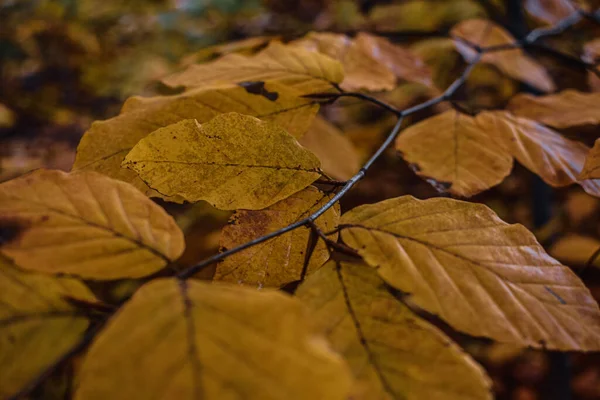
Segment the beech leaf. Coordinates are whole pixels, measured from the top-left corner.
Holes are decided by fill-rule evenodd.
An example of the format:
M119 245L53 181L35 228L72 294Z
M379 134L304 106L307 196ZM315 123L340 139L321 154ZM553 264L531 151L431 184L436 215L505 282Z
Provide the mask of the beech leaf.
M586 180L591 179L600 178L600 139L597 139L594 144L593 148L589 151L586 157L584 166L579 176L580 179Z
M299 143L317 156L321 162L321 169L328 175L335 179L342 180L348 180L359 171L361 164L361 160L357 150L352 142L341 130L331 123L321 117L317 116L314 121L312 126L303 137L299 139Z
M545 68L527 55L519 48L488 52L484 54L481 61L492 64L499 68L502 72L515 79L526 83L544 92L551 92L555 90L555 85ZM481 47L501 46L513 43L517 40L501 27L488 20L480 19L474 19L461 22L452 28L451 35L455 37L454 43L456 48L469 63L477 56L475 50L459 39L463 39Z
M554 24L562 19L567 17L577 11L577 7L569 0L525 0L525 8L528 12L530 14L538 19L550 24Z
M66 273L93 279L137 278L156 272L181 255L185 246L183 236L172 217L141 193L130 185L93 172L69 173L52 170L38 170L29 174L1 184L0 189L0 225L2 232L10 232L0 244L0 252L12 259L21 268L48 273Z
M124 158L139 141L157 129L187 119L195 119L202 124L220 114L228 112L238 112L254 116L264 120L276 122L297 138L301 137L310 126L319 106L310 100L299 97L297 92L290 88L271 82L252 82L244 85L229 85L217 88L197 89L175 96L162 96L147 98L133 97L126 102L120 115L108 120L94 123L84 135L78 147L73 170L90 170L99 172L130 183L147 194L157 196L133 171L120 167ZM168 198L168 200L182 202L182 198Z
M525 117L534 120L551 127L559 129L585 125L595 125L600 124L600 93L584 93L573 90L567 90L556 94L536 97L529 94L520 94L512 98L507 108L515 115Z
M279 287L302 278L308 240L311 233L309 228L302 227L228 257L218 264L214 279L240 283L262 287ZM220 242L222 248L229 249L265 235L305 218L325 204L332 197L311 186L262 210L239 210L234 213L227 226L222 230ZM318 241L304 273L308 275L324 264L329 259L329 252L323 241ZM336 229L340 217L339 206L333 206L314 222L322 231L328 232ZM336 240L337 236L332 235L331 239Z
M326 334L334 349L344 356L356 379L352 398L365 399L400 399L404 400L435 399L491 399L490 381L483 370L466 354L439 330L413 313L410 309L392 296L381 279L374 270L363 264L335 261L331 261L298 287L295 295L312 308L315 321L320 330Z
M323 337L310 327L307 310L298 300L274 291L258 291L246 288L218 285L193 281L184 282L171 279L161 279L152 282L141 288L108 324L92 344L82 364L75 399L171 399L303 399L346 400L351 383L348 369L338 355L329 350Z
M429 118L406 129L396 140L396 147L415 172L441 191L447 191L455 195L469 197L498 184L511 172L513 162L511 155L507 153L501 143L496 140L493 134L476 123L475 119L467 115L459 113L452 109L436 116Z
M226 113L218 116L201 126L196 120L185 120L158 130L141 140L125 158L123 165L135 171L151 187L166 196L179 196L190 202L205 200L216 207L225 210L265 208L303 189L320 177L318 158L302 147L294 138L278 125L261 121L254 117L235 113Z
M291 86L302 95L325 92L332 89L334 84L342 83L343 73L342 65L337 61L323 54L312 52L293 46L287 46L274 41L270 46L256 55L248 57L237 54L230 54L209 63L189 66L185 71L167 77L162 82L171 87L183 86L189 88L205 86L220 82L237 83L247 81L271 81Z
M2 370L0 377L0 397L4 399L14 395L32 380L61 358L63 354L75 347L82 338L89 324L88 319L69 302L68 298L92 302L96 299L84 284L74 279L54 277L47 275L22 271L0 255L0 363Z
M369 205L357 207L343 216L341 222L341 236L345 243L357 250L368 264L375 268L386 282L401 291L411 294L411 302L429 312L439 316L457 330L476 336L482 336L519 345L560 350L596 351L600 349L600 311L589 291L572 271L549 256L531 233L521 225L510 225L500 220L493 211L483 205L442 198L420 201L408 195Z

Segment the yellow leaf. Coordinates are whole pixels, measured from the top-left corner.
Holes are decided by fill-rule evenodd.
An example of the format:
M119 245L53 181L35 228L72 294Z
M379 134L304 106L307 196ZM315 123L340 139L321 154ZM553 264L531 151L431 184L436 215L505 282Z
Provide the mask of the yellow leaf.
M335 179L342 180L347 180L357 173L361 166L361 162L357 150L349 139L342 131L322 117L316 117L312 126L304 136L299 139L299 143L312 152L318 157L321 162L321 168L325 173Z
M21 271L0 255L0 371L0 398L9 398L58 360L65 353L75 347L82 338L89 324L88 319L77 311L67 298L92 302L96 300L93 295L80 281L69 278L59 278L46 275Z
M319 159L301 146L294 138L278 125L261 121L253 117L235 113L221 114L202 126L195 120L185 120L158 130L139 142L125 158L123 165L135 171L151 187L166 196L180 196L191 202L205 200L217 208L225 210L265 208L303 189L319 178Z
M143 99L135 97L126 102L120 115L108 120L94 123L80 141L73 170L92 170L130 183L147 194L157 196L156 192L151 190L133 171L121 167L122 162L129 151L142 139L158 128L165 127L185 119L193 118L203 123L222 113L231 112L238 112L255 116L264 120L276 122L298 138L302 136L309 127L318 109L318 104L298 96L297 92L290 88L273 83L252 82L243 86L231 85L203 90L199 89L175 96L161 96ZM171 198L167 200L184 200Z
M3 232L9 232L0 245L0 252L11 258L21 268L48 273L66 273L93 279L137 278L156 272L178 257L184 250L183 235L172 218L164 210L128 184L91 172L74 173L70 174L53 170L39 170L0 185L0 226Z
M182 58L181 63L182 66L188 66L195 63L202 62L229 54L235 54L252 55L258 49L267 45L270 41L278 39L276 36L254 36L236 41L226 42L203 48L194 53L188 55Z
M302 227L263 243L228 257L217 265L215 279L263 287L279 287L302 278L310 232L309 228ZM222 230L220 244L223 249L229 249L270 233L307 217L326 203L332 197L311 186L263 210L254 211L240 210L235 213L227 226ZM328 249L320 239L306 267L305 275L310 274L323 265L329 258ZM339 219L339 206L331 208L314 222L324 233L336 229ZM337 237L332 235L331 239L336 241Z
M16 119L14 112L3 104L1 102L0 105L0 128L10 128L15 125Z
M442 191L448 191L456 195L468 197L478 193L500 183L510 172L512 168L512 157L504 149L501 143L485 129L477 124L475 119L467 115L450 110L412 126L405 130L396 141L396 149L400 151L403 157L417 174L427 180L435 187Z
M377 269L381 277L392 286L411 295L411 302L429 312L439 316L457 330L473 335L526 346L563 350L600 351L600 311L589 291L572 271L547 255L531 233L521 225L510 225L502 221L487 206L442 198L421 201L407 195L375 204L357 207L343 216L341 222L341 236L345 243L358 250L368 264Z
M331 261L298 287L295 295L312 308L317 327L327 336L334 349L344 356L356 379L353 396L358 399L401 399L405 400L436 399L491 399L490 382L485 373L473 360L439 330L413 313L409 308L391 295L384 283L374 270L363 264L337 261Z
M595 125L600 124L600 93L584 93L573 90L567 90L556 94L536 97L528 94L520 94L512 98L507 108L515 115L528 118L558 129L586 125Z
M342 83L343 77L343 70L340 63L325 55L309 51L293 46L287 46L274 41L269 47L254 56L248 57L237 54L227 55L215 61L199 65L192 65L185 70L163 79L163 83L172 87L183 86L189 88L206 86L220 82L237 83L245 81L272 81L291 86L302 95L325 92L331 90L334 84Z
M171 279L154 281L141 288L109 323L92 344L81 368L75 399L80 400L108 399L249 399L305 399L342 400L347 398L351 383L348 369L339 357L327 348L324 339L309 327L307 311L299 301L275 291L257 291L252 289L203 283L195 281L184 282Z
M555 86L546 69L524 53L521 48L512 49L489 52L484 54L481 61L492 64L509 76L515 79L526 83L544 92L550 92L555 90ZM451 29L451 34L455 37L461 38L481 47L490 47L510 44L516 41L510 34L501 27L488 20L480 19L474 19L461 22ZM454 42L457 49L467 61L473 60L478 54L470 47L457 38Z

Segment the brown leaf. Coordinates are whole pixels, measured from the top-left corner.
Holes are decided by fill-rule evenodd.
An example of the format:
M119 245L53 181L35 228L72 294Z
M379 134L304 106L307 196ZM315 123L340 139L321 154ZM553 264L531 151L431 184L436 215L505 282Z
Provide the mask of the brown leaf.
M600 242L597 238L576 234L567 234L553 243L549 250L549 254L564 263L575 266L584 266L591 257L600 247ZM596 267L600 267L600 257L593 261Z
M544 92L551 92L555 90L555 85L544 67L524 53L521 48L512 49L489 52L484 54L481 61L493 64L506 74L515 79L526 83ZM456 48L467 61L471 61L478 55L471 47L464 43L461 39L483 47L499 46L514 43L516 39L501 27L488 20L479 19L464 21L452 28L451 34L458 39L453 40Z
M507 108L514 114L518 116L526 117L552 127L559 129L585 125L595 125L600 124L600 93L584 93L573 90L567 90L555 94L543 96L533 96L529 94L519 94L512 98Z
M402 132L396 141L396 149L400 151L403 157L417 174L427 180L435 187L442 191L447 191L456 195L468 197L478 193L500 183L510 172L512 168L512 157L487 129L478 125L475 118L450 110L412 126Z
M214 279L261 287L279 287L302 278L307 246L311 232L309 228L302 227L228 257L218 264ZM330 200L331 195L326 195L316 188L311 186L265 209L256 211L244 210L236 211L226 227L222 230L220 242L222 248L229 249L265 235L305 218ZM324 242L320 240L313 252L309 263L306 267L306 275L310 274L323 265L329 258L329 252ZM314 222L325 233L337 228L340 215L339 206L331 208ZM331 239L336 240L338 235L331 235Z
M491 399L490 380L475 362L439 330L420 318L388 292L388 288L373 269L361 263L331 261L298 287L296 295L311 308L318 328L327 335L332 347L345 357L356 379L352 398L373 400L394 399L412 400L423 399Z
M600 61L600 38L598 38L586 43L584 46L584 53L581 58L586 62L591 63L596 65L596 71L600 71L598 68L598 64ZM592 91L596 92L600 92L600 75L592 71L588 71L588 82L590 87Z
M347 180L357 173L361 166L361 161L357 151L352 143L344 133L338 128L323 118L317 116L314 121L312 126L303 137L299 139L299 143L317 156L321 162L321 169L328 175L337 180Z
M137 278L156 272L181 255L185 246L183 235L172 218L160 207L130 185L93 172L68 173L51 170L37 170L29 174L0 184L0 252L12 259L21 268L48 273L66 273L93 279Z
M588 153L585 159L585 163L583 168L579 176L579 179L587 180L600 178L600 139L597 139L592 149Z
M403 292L411 294L410 301L428 312L438 315L456 329L472 335L488 337L501 342L560 350L579 350L590 351L600 349L600 310L586 287L572 271L547 255L533 235L521 225L510 225L499 219L493 211L483 205L442 198L420 201L408 195L374 204L357 207L344 215L341 221L341 236L345 243L358 250L368 264L375 268L386 282Z
M154 399L209 400L234 399L265 400L288 399L343 400L347 398L351 383L348 369L338 355L329 350L322 336L311 327L307 309L297 300L276 291L257 291L252 289L191 281L185 282L172 279L160 279L143 286L108 323L92 344L82 364L74 398L78 400L111 399Z

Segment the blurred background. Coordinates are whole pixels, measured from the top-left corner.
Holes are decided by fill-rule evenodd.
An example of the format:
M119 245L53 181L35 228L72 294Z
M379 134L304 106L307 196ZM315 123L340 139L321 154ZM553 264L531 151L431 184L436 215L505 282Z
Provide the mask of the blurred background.
M459 21L472 18L488 18L503 25L517 36L527 30L551 24L574 11L580 3L597 8L597 3L554 0L503 1L437 0L422 1L319 0L0 0L0 182L40 167L70 170L79 140L93 121L117 115L124 100L131 95L171 94L158 80L191 64L206 61L231 52L250 54L265 47L270 40L294 40L312 31L330 31L352 35L362 31L379 34L410 47L432 69L435 86L444 90L460 73L465 64L446 34ZM574 269L600 301L600 261L581 272L588 259L600 245L600 201L574 186L554 191L539 183L533 175L519 166L501 185L471 199L491 206L505 221L522 223L534 231L549 253ZM550 354L479 341L453 334L490 372L499 399L533 400L558 398L556 383L563 380ZM394 121L380 110L354 100L345 100L323 108L322 115L339 127L351 147L338 161L360 165L381 142ZM440 195L431 186L417 177L391 149L342 204L343 209L406 194L424 198ZM219 231L230 215L201 204L194 206L167 206L186 233L189 244L181 266L190 265L218 250ZM521 84L507 77L493 66L479 64L458 96L462 106L472 111L503 108L512 96L523 89ZM600 355L571 354L568 383L574 399L600 399ZM548 39L548 44L573 57L597 60L598 54L585 45L600 37L600 27L585 23L556 38ZM548 69L560 89L595 90L585 72L542 52L532 55ZM429 97L428 87L408 82L379 97L399 107L407 107ZM563 133L591 143L599 136L598 127L588 127ZM514 26L515 3L521 9L524 26ZM408 118L407 125L428 117L435 109ZM340 165L339 180L353 172Z

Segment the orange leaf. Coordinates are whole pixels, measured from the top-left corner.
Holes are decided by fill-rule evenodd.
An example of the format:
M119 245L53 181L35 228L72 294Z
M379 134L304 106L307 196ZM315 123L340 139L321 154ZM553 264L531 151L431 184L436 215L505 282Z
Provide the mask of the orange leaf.
M506 74L515 79L526 83L544 92L551 92L555 90L555 85L544 67L528 56L519 48L489 52L483 55L482 61L493 64ZM480 19L463 21L451 29L451 34L459 39L454 40L455 46L467 61L473 60L477 54L471 47L464 43L461 39L483 47L487 47L511 44L517 40L501 27L488 20Z

